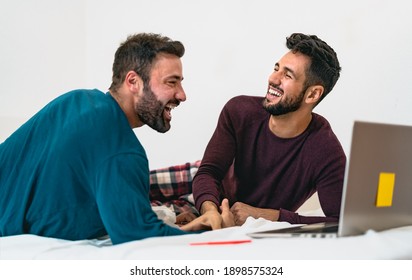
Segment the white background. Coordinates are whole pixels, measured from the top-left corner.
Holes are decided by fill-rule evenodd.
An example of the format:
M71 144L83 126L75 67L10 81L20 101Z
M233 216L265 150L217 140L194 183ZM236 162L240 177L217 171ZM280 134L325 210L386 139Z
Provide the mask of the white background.
M151 169L201 159L205 147L214 130L220 110L226 101L236 95L243 94L264 96L267 86L267 79L275 63L286 51L285 38L295 31L317 35L331 45L337 53L342 67L341 77L334 89L315 110L330 121L347 154L349 153L353 121L358 120L412 125L412 114L410 108L412 104L412 10L408 1L359 0L355 2L319 0L278 1L274 0L211 0L205 1L183 0L118 0L114 1L94 0L57 1L53 0L0 0L0 143L20 125L55 97L70 90L80 88L97 88L106 92L111 82L111 70L114 53L121 42L130 34L141 32L156 32L184 42L186 53L182 60L185 79L183 83L188 99L173 111L172 129L167 134L160 134L147 127L136 129L136 133L146 149Z

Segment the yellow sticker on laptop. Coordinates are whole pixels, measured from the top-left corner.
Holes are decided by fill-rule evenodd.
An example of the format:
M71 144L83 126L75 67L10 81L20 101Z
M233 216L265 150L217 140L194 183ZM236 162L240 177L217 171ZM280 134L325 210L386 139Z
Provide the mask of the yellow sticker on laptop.
M388 207L392 206L393 195L395 182L395 173L389 173L383 172L379 174L379 181L377 195L376 203L376 207Z

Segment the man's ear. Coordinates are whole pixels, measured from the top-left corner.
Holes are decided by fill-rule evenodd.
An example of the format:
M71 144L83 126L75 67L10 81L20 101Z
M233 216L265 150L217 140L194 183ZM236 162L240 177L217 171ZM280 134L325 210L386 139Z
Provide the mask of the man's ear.
M307 89L308 93L306 97L306 103L311 104L317 104L318 102L321 98L324 92L324 87L320 85L315 85L313 86L312 86Z
M129 90L131 92L135 93L139 93L143 88L143 81L139 75L134 71L129 71L126 75L124 83Z

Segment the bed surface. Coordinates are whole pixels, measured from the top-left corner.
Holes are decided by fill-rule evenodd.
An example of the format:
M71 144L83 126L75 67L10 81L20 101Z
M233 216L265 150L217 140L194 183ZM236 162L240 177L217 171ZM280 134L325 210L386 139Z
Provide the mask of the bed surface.
M113 246L109 239L101 240L88 240L72 241L28 235L20 235L0 238L0 260L24 260L37 259L48 260L53 259L70 260L131 259L153 260L160 259L189 260L226 259L230 260L265 259L302 260L306 259L321 260L337 260L348 259L357 260L368 259L372 260L387 259L412 259L412 226L403 227L379 232L369 231L359 236L339 238L280 238L252 239L246 234L254 231L286 227L291 225L283 222L272 222L262 219L249 218L243 226L188 235L178 236L149 238ZM251 242L239 244L213 245L193 245L189 243L198 242L225 241L229 240L251 240Z

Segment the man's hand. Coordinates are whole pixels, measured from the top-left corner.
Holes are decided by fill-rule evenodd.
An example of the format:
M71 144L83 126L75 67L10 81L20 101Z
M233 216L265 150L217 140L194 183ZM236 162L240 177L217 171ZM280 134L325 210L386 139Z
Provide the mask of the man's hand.
M202 215L189 223L181 226L180 229L187 231L208 230L213 229L211 230L220 229L226 227L235 226L233 215L229 208L229 203L227 199L224 199L220 208L222 213L220 214L217 207L213 202L207 201L203 203L201 211Z
M217 206L212 201L207 201L202 204L201 211L201 216L197 218L189 223L180 227L181 230L188 231L208 230L212 229L213 230L222 228L222 224L223 220L219 212Z
M272 221L277 221L279 218L279 210L259 208L253 207L244 203L240 202L236 202L230 209L230 210L233 215L235 225L239 226L244 224L244 223L248 217L261 218L263 218Z
M223 199L222 203L220 207L221 211L222 223L222 228L230 227L235 226L235 223L234 216L230 210L229 206L229 202L227 198Z
M190 211L186 211L176 216L176 222L175 224L179 225L183 225L188 223L196 219L198 217L195 214Z

